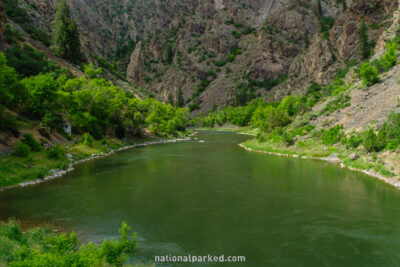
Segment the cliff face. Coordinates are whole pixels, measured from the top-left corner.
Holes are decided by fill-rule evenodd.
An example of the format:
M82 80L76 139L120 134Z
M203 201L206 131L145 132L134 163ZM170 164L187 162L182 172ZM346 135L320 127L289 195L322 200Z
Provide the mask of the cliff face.
M1 42L4 38L4 34L6 30L6 28L7 18L5 9L4 5L3 0L0 0L0 40Z
M111 61L116 61L120 70L127 73L127 78L150 91L158 98L165 101L170 98L176 99L180 88L188 105L199 106L200 111L208 111L214 103L218 105L233 104L238 101L238 95L244 95L248 98L259 96L278 99L289 93L302 93L304 87L312 80L325 84L331 81L339 67L345 67L347 60L359 60L358 45L358 29L360 21L365 18L368 25L370 38L378 42L377 49L382 48L386 37L382 34L392 23L398 4L395 0L345 0L341 1L291 0L281 5L281 1L269 0L252 0L248 1L212 0L197 1L193 0L97 0L67 0L73 16L78 22L86 55L96 54ZM21 6L25 3L37 26L50 33L55 12L56 0L20 0ZM333 27L322 34L321 21L332 21ZM284 75L288 76L287 80L271 89L278 79L283 80ZM331 17L334 21L324 18Z

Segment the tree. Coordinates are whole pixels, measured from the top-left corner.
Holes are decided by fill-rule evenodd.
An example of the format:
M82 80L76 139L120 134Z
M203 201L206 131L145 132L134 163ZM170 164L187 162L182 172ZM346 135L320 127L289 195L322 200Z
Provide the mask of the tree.
M173 96L171 92L168 94L168 104L173 105L171 106L175 106Z
M185 103L184 96L183 98L183 93L181 88L179 88L178 91L177 99L176 103L177 107L184 107Z
M66 0L61 0L57 6L56 13L56 17L54 39L55 54L74 63L78 63L82 62L83 56L82 57L81 47L78 28L76 22L71 18L70 11L66 2Z
M359 36L359 48L360 54L362 59L368 59L370 56L370 44L368 34L368 27L365 22L365 19L363 19L360 25L358 34Z
M28 91L29 96L28 97L27 105L28 109L33 117L41 120L47 113L51 113L57 109L57 92L58 88L57 83L54 79L51 74L41 74L43 75L32 76L28 78L23 79L21 82L25 87Z
M323 13L323 11L321 1L322 0L318 0L317 3L318 12L321 17Z
M364 147L367 152L379 152L383 147L379 142L378 137L375 133L373 129L370 129L364 133L363 144Z
M360 70L360 74L365 85L370 86L380 81L379 80L379 79L377 67L371 66L371 64L367 62L362 65Z

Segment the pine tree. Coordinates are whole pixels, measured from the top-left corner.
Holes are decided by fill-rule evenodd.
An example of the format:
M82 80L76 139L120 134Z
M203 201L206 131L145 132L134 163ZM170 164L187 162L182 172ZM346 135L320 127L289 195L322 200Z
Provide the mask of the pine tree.
M322 16L323 15L323 11L322 7L321 0L318 0L317 5L319 15Z
M359 46L360 54L362 59L368 59L370 56L370 46L368 34L368 27L366 24L364 19L363 19L360 25L358 34L359 36Z
M172 93L170 92L168 95L168 103L173 106L175 106Z
M181 88L178 89L177 102L177 107L184 107L185 103L184 96L183 98L183 93Z
M78 28L76 23L71 17L69 8L65 0L60 0L56 10L56 17L54 39L55 54L74 63L78 63L82 62L82 56L81 47Z

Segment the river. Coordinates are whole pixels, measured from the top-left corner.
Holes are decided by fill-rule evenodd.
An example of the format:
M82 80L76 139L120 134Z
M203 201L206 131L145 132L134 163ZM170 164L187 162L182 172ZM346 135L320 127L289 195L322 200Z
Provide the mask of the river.
M233 133L201 132L196 140L140 147L79 165L74 171L61 178L44 183L0 192L0 221L11 217L34 224L50 223L64 230L75 230L83 241L101 242L105 237L116 237L121 221L126 221L138 234L140 250L135 260L151 261L157 255L205 255L246 256L246 263L224 264L172 264L164 266L381 266L400 265L400 192L394 188L366 175L342 169L335 165L319 161L295 159L248 152L237 146L249 137Z

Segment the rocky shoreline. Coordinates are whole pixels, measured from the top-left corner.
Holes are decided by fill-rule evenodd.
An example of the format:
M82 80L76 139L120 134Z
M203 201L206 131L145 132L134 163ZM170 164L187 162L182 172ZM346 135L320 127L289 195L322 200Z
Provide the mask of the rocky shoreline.
M313 157L303 156L295 154L288 154L258 150L247 147L243 144L239 144L240 147L248 151L267 154L272 155L284 157L287 157L303 159L308 159L319 160L331 163L338 164L341 168L345 168L352 171L360 172L374 178L376 178L388 184L393 186L398 189L400 189L400 183L399 181L392 178L388 178L381 175L371 170L367 170L359 169L348 166L345 165L341 159L339 159L337 155L333 155L326 157Z
M8 189L19 187L23 187L36 184L41 183L57 178L59 178L72 171L75 169L74 167L82 163L92 160L102 158L113 155L117 152L128 150L133 148L146 146L158 144L173 143L183 141L187 141L191 140L190 136L185 138L181 138L162 140L152 141L136 144L124 146L117 149L113 149L107 153L100 152L102 153L93 154L87 158L75 161L72 161L71 156L70 158L71 162L66 170L50 170L48 175L43 178L25 182L19 183L20 184L0 188L0 191L4 191Z

